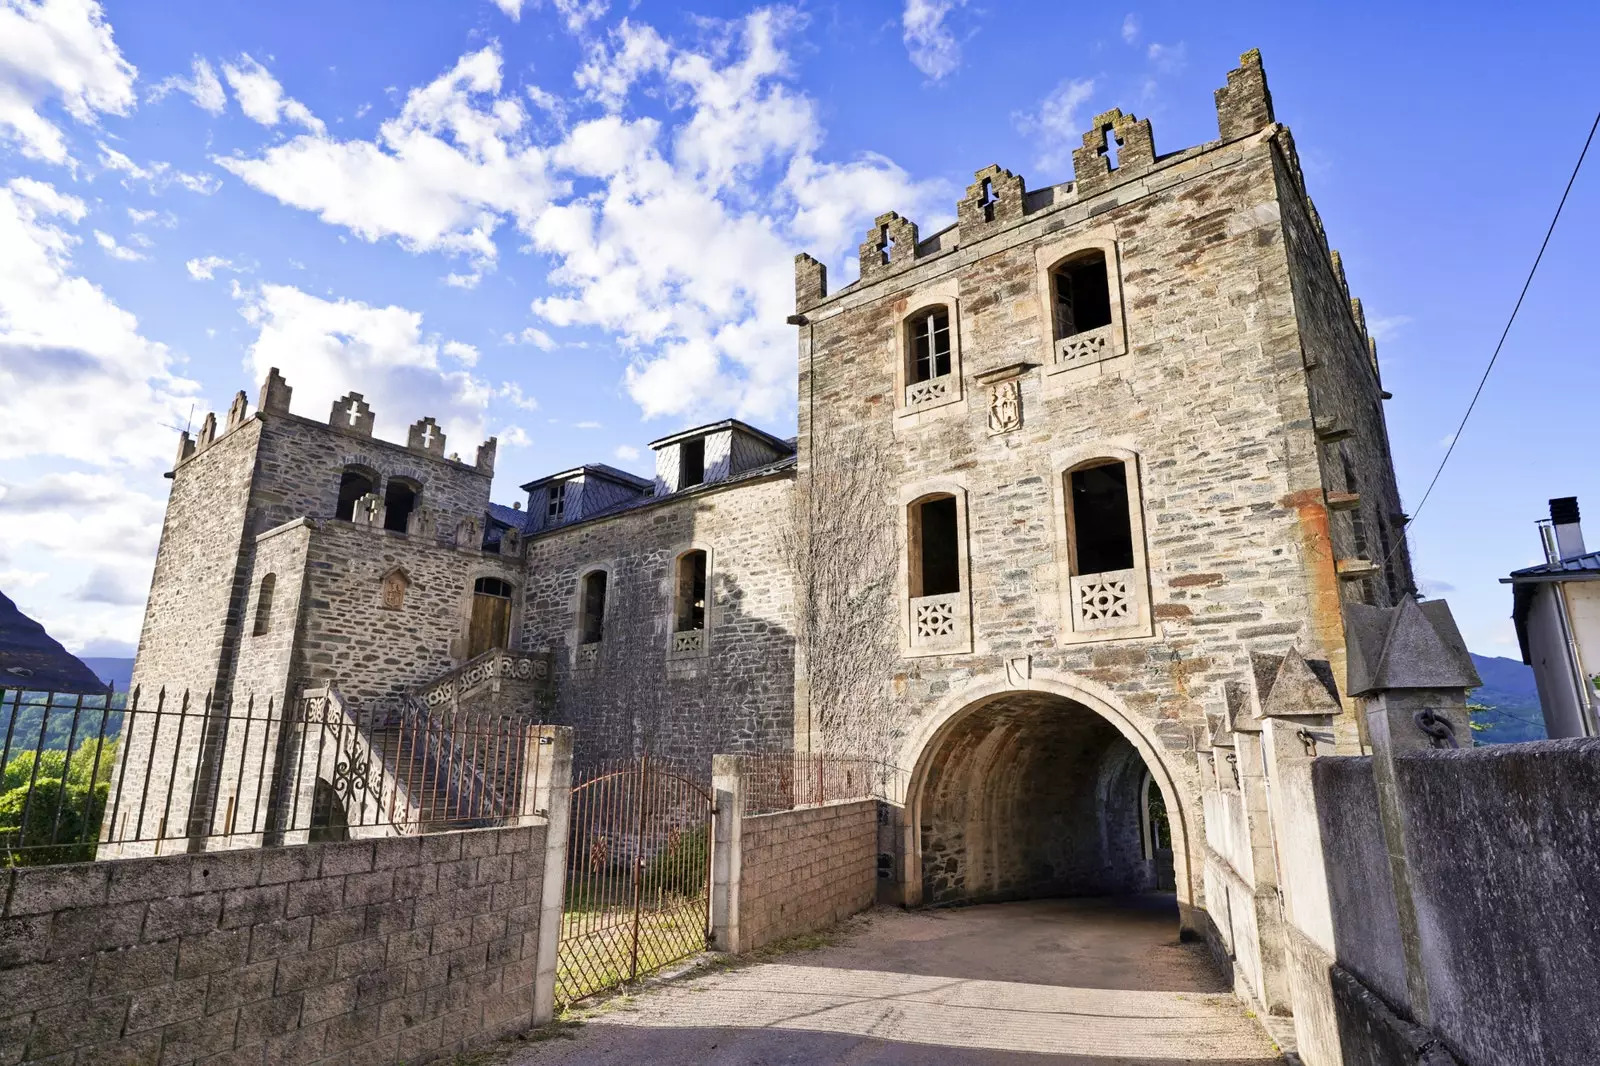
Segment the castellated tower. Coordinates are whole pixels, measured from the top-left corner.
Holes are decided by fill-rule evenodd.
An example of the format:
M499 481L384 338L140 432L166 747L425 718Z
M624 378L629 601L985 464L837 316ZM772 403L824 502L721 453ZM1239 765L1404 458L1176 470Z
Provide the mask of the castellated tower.
M137 798L149 786L161 790L159 817L147 801L143 827L106 824L107 840L162 838L166 850L220 831L215 822L228 801L241 811L250 798L226 796L225 769L240 759L239 737L229 740L227 716L281 714L301 689L335 680L343 692L357 700L379 700L431 680L467 658L474 578L488 577L514 589L519 561L484 540L496 441L484 442L470 465L446 454L445 436L431 417L415 422L404 445L373 437L374 414L359 392L340 399L324 422L291 412L291 385L273 368L261 389L254 414L241 390L221 425L208 414L196 438L182 434L133 677L140 713L124 735L117 775L120 795ZM153 843L126 848L102 847L101 856L155 849ZM115 821L133 816L130 800Z
M829 513L843 508L889 527L896 589L883 605L889 677L853 681L801 648L796 710L798 745L827 746L840 695L884 716L885 748L903 775L904 828L893 862L907 902L1121 891L1172 879L1184 904L1227 891L1227 870L1205 864L1199 751L1215 725L1248 719L1252 652L1299 650L1320 678L1344 680L1342 603L1394 604L1412 585L1383 414L1376 352L1307 192L1290 132L1275 121L1259 53L1247 53L1216 95L1220 138L1179 152L1158 153L1149 122L1115 109L1096 116L1074 155L1075 181L1036 190L999 165L977 171L952 226L928 236L895 212L878 217L860 247L860 280L830 293L822 264L802 254L796 268L800 422L798 491L819 528L846 539ZM880 456L882 476L872 495L840 490L863 455ZM1359 749L1353 713L1336 729L1339 750Z

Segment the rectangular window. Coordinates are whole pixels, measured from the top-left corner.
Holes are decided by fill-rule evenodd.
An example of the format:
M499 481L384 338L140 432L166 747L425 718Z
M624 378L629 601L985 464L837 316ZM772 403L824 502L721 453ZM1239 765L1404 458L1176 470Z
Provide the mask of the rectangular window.
M554 523L561 521L564 516L567 482L557 482L548 487L547 522Z
M913 361L913 384L948 375L951 371L951 359L949 317L947 309L940 308L926 314L915 320L912 329Z
M960 579L957 501L953 496L942 496L922 503L917 509L915 532L918 536L920 589L915 590L917 596L940 596L960 591Z
M679 487L684 488L704 483L705 449L704 437L690 441L686 441L680 444L680 470Z
M608 577L605 571L595 571L585 577L583 587L582 624L581 644L599 643L603 638L603 623L605 611Z
M1080 575L1104 573L1132 569L1134 561L1126 466L1120 461L1073 470L1070 476L1073 561L1073 573Z
M702 630L706 629L707 556L704 551L696 550L687 553L679 559L677 586L676 631L681 632Z

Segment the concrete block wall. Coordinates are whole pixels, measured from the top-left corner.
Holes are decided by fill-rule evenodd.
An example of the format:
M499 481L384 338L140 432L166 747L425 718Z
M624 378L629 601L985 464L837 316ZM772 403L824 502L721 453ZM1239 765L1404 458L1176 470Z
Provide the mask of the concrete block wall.
M534 825L392 839L18 869L4 873L0 936L0 1063L318 1064L426 1062L527 1027L534 1021L546 857L546 826Z
M816 931L873 905L876 896L878 800L868 799L743 818L740 838L739 951L750 951L790 936Z

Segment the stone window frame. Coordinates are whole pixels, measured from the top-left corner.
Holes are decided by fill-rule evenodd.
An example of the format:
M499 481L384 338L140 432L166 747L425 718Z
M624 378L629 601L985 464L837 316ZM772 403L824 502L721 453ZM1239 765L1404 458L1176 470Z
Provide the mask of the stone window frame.
M256 596L252 618L252 637L261 636L270 633L275 594L276 572L268 572L258 581Z
M572 645L574 666L580 668L597 666L600 656L600 650L605 642L605 627L613 612L615 563L609 560L588 565L580 571L573 596L573 613L574 623ZM590 576L600 572L606 575L606 595L601 614L602 628L602 641L587 644L583 642L586 605L586 585Z
M1146 542L1141 455L1136 451L1123 445L1102 444L1054 454L1051 460L1052 509L1055 529L1059 608L1058 646L1116 640L1146 638L1154 636L1148 553ZM1134 567L1127 581L1135 612L1127 625L1101 628L1080 628L1074 599L1073 578L1086 576L1074 573L1072 558L1072 525L1069 477L1073 471L1108 461L1122 461L1126 473Z
M707 657L712 643L712 634L717 622L715 607L714 582L716 557L711 545L696 541L685 544L673 552L665 579L665 608L666 654L669 659L690 659ZM678 608L678 574L683 557L697 551L704 553L706 560L705 622L701 630L687 630L682 632L701 634L697 640L686 637L680 640L680 632L677 628Z
M897 424L916 425L926 418L943 416L957 411L965 396L962 350L963 327L958 279L952 277L917 288L898 301L893 327L894 366L895 370L894 408ZM913 345L910 330L913 319L938 306L947 307L950 321L951 367L949 376L949 395L913 405L907 402L907 394L912 382Z
M462 590L458 597L458 635L451 648L453 664L459 666L467 661L466 653L470 646L474 590L479 579L494 578L505 582L512 588L511 605L508 622L506 650L520 650L526 592L526 580L520 570L505 566L472 565L462 575Z
M900 487L897 500L898 516L896 521L898 566L897 584L901 658L912 658L971 653L973 648L972 593L970 554L969 495L964 476L954 475L920 481ZM946 640L927 642L916 639L916 604L910 594L913 538L913 506L935 496L952 496L956 500L959 591L953 595L955 633Z
M1120 247L1114 227L1102 227L1055 240L1042 242L1035 247L1036 275L1036 291L1039 304L1043 352L1041 360L1046 377L1093 367L1097 374L1107 361L1126 355L1128 351L1125 304ZM1111 317L1110 327L1100 327L1108 330L1106 351L1096 357L1073 362L1059 362L1056 353L1055 322L1055 297L1052 273L1062 262L1081 252L1099 250L1105 258Z

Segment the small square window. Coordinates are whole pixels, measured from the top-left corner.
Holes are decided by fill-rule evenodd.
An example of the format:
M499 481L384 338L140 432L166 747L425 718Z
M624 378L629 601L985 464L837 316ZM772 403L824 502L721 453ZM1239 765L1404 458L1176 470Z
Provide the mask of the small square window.
M567 482L557 482L548 488L547 522L554 523L561 521L564 517Z

